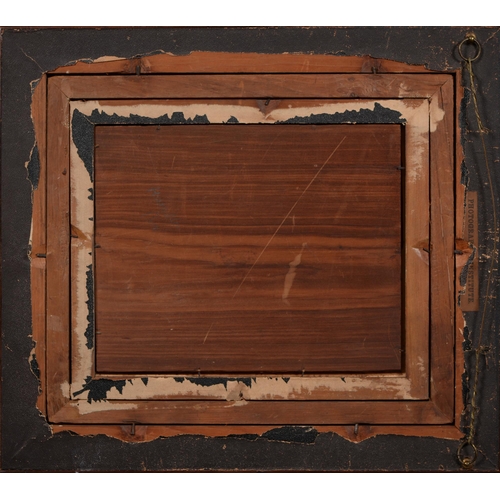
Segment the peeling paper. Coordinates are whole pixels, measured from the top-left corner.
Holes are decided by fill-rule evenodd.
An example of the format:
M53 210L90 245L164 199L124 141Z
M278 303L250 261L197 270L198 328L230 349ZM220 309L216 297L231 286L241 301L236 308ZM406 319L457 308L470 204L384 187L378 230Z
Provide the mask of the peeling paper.
M25 167L27 171L27 176L32 186L32 190L36 190L38 187L40 172L40 164L38 148L37 144L35 143L31 151L29 160L25 163Z
M115 56L102 56L92 60L93 63L97 63L108 62L113 61L126 60L127 58Z
M354 377L350 376L272 377L261 376L252 378L250 386L238 380L227 380L227 389L222 383L204 386L199 386L185 379L181 382L175 380L181 377L148 377L148 386L136 386L137 378L124 380L121 392L114 387L109 389L106 398L116 400L157 400L190 398L194 399L201 398L231 401L248 400L295 400L316 397L320 399L339 398L350 400L359 399L358 391L369 391L373 395L364 399L377 399L377 393L392 394L391 399L414 399L411 394L411 382L399 374L384 376L376 376ZM78 386L73 383L72 390L73 399L88 399L87 391L75 396ZM420 370L425 369L422 363ZM325 392L330 396L325 398Z
M395 102L401 104L399 100L390 100L379 102L375 100L366 100L360 99L347 102L312 104L304 107L282 108L275 109L266 114L257 107L234 104L211 104L207 103L185 104L172 104L167 101L165 104L123 104L121 100L119 105L102 104L98 101L75 101L77 110L91 118L93 110L97 110L111 116L115 113L121 117L130 118L134 116L156 119L162 116L167 115L171 117L173 113L181 111L186 119L193 119L197 116L206 116L210 123L221 123L234 122L235 117L241 123L266 123L283 122L298 117L308 117L317 113L332 115L350 112L358 113L364 110L379 113L384 110L401 112L403 121L406 119L399 106L394 106ZM341 123L356 123L353 121L345 120ZM376 116L369 123L377 123ZM401 107L405 109L411 109L410 105ZM411 100L420 102L423 100ZM367 122L365 117L363 123Z
M70 386L69 382L65 381L60 386L61 393L64 398L69 399L70 399Z
M429 115L435 128L444 115L437 103L433 103L431 113L428 99L394 100L371 100L355 99L350 101L328 103L300 105L296 107L277 108L265 115L258 107L223 104L199 103L194 104L156 103L126 104L125 100L113 104L101 103L97 101L72 101L71 113L77 110L88 118L89 122L98 121L101 116L104 122L131 123L142 118L157 119L164 117L170 121L175 113L182 113L182 120L200 120L211 123L273 123L294 120L298 117L310 118L359 112L373 112L385 109L396 112L405 126L405 132L411 141L413 149L406 159L406 175L409 182L417 182L428 164ZM397 373L358 377L348 376L267 377L261 376L252 379L249 385L226 377L226 383L213 383L201 384L189 376L147 376L147 384L141 381L141 375L126 379L121 391L111 388L107 397L119 400L203 398L231 401L244 405L246 400L287 399L302 399L314 397L321 399L358 399L358 391L363 391L363 399L377 399L383 391L385 396L394 399L412 399L410 382L405 375ZM71 166L72 225L85 237L72 238L72 274L77 277L73 285L74 306L73 335L72 393L82 391L93 370L93 349L88 349L84 332L89 328L89 296L85 276L93 261L93 199L81 193L92 193L93 185L91 172L80 156L72 139L70 152ZM283 301L288 300L300 259L301 253L290 263L290 268L284 279ZM87 398L84 392L78 397Z
M289 377L288 383L281 377L257 377L250 388L244 387L242 391L244 399L250 400L257 399L281 399L285 400L302 399L313 396L319 391L338 392L344 399L353 400L359 398L358 391L363 390L373 391L373 399L377 398L376 393L393 391L393 399L411 398L410 380L404 379L400 376L384 377L382 384L379 376L354 377L350 376L320 377Z
M33 374L37 379L39 383L39 393L41 393L41 389L40 382L41 374L37 359L36 358L36 344L32 349L30 353L29 360L30 369Z
M119 105L101 104L97 101L76 102L77 109L90 117L95 109L110 115L116 114L129 119L135 116L145 117L156 119L165 115L171 117L173 113L182 111L184 118L193 120L197 117L205 116L210 123L228 123L236 117L240 123L267 123L284 122L296 117L308 117L315 114L320 110L322 114L329 115L342 114L346 112L359 112L363 110L376 111L376 109L387 109L399 112L402 120L406 122L407 132L414 148L413 154L407 157L406 174L410 182L415 182L421 177L422 159L427 153L429 128L429 119L431 123L431 131L435 130L438 123L444 118L444 112L439 106L436 100L431 101L431 109L429 109L429 100L425 99L397 100L386 100L379 102L375 100L364 100L360 99L351 101L283 109L276 109L265 115L256 107L225 104L209 104L205 103L176 105L172 104L147 104Z
M442 121L445 115L445 111L440 107L437 99L430 99L430 133L435 132L438 124Z
M80 415L85 415L90 413L106 411L114 411L133 410L138 408L138 405L133 403L121 403L101 402L97 402L90 404L80 401L76 403L76 407Z
M28 179L31 185L32 192L39 188L38 187L40 172L40 165L38 147L35 141L31 150L29 160L25 164L26 171ZM34 219L32 216L30 228L29 242L28 257L30 261L30 265L32 262L31 250L33 245L33 229Z
M77 150L75 143L71 139L70 144L70 165L71 223L76 233L81 236L77 238L71 238L71 258L72 274L75 278L72 284L72 328L73 332L72 353L72 380L81 382L77 387L72 386L72 393L82 389L86 383L86 379L93 371L93 350L86 345L93 345L93 342L89 342L89 335L94 336L94 325L89 323L89 317L93 319L91 299L93 300L93 290L90 298L88 291L88 270L92 269L93 261L94 222L93 224L94 210L93 201L86 196L81 197L80 193L87 193L93 189L93 183L86 167ZM90 285L93 286L93 279Z

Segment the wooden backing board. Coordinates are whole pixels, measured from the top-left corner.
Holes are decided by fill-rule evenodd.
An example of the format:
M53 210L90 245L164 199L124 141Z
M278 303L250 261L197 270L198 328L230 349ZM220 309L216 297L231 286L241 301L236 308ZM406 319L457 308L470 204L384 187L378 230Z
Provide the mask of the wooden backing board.
M96 342L96 372L101 373L309 373L401 371L401 312L401 125L264 125L152 126L96 126L95 189L95 260Z

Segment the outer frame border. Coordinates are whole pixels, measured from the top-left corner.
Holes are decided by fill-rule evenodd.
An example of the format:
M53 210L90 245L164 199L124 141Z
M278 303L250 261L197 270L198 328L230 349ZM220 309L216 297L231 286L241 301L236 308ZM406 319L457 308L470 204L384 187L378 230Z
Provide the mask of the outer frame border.
M118 372L102 374L96 369L95 347L88 347L88 337L95 339L95 327L90 320L87 281L91 269L95 269L95 251L91 242L95 241L95 220L94 201L89 198L89 191L95 194L91 197L96 199L95 186L76 150L72 129L70 142L71 212L72 225L78 228L76 236L83 233L86 238L73 237L71 255L72 276L71 285L73 289L71 315L78 316L78 312L86 321L74 326L71 347L71 399L88 399L89 392L87 380L102 379L125 382L121 392L114 392L107 400L134 400L149 399L141 394L147 391L154 399L183 400L226 399L236 385L246 401L257 400L282 399L284 394L282 385L286 383L287 399L355 400L376 399L428 399L428 367L421 364L422 369L417 368L413 374L416 389L412 389L412 377L407 368L403 373L361 374L357 375L347 374L324 375L311 377L294 375L288 377L265 375L246 377L234 374L230 376L217 376L214 385L197 386L193 380L196 372L173 374L134 374L122 375ZM139 123L149 117L127 117L124 108L127 104L126 99L107 102L108 107L97 101L76 101L71 102L71 114L78 110L92 125L85 140L93 144L94 138L94 127L100 123ZM310 99L306 101L295 100L295 108L282 111L280 117L273 120L264 119L259 110L254 108L253 121L245 112L243 124L276 123L284 120L287 115L292 119L298 119L300 111L302 119L314 124L314 118L308 118L310 112L325 113L328 108ZM189 108L182 104L166 105L158 104L159 118L151 118L158 123L169 123L173 114L189 115ZM217 106L215 113L206 107L210 124L223 123L232 118L235 111L227 99L224 104ZM419 272L415 281L422 281L424 285L415 284L413 289L406 292L405 296L417 296L420 288L424 288L429 273ZM426 301L421 300L422 308L413 318L421 320L427 328L430 321L425 318L428 308ZM346 108L358 105L363 109L375 103L365 100L361 102L346 101ZM428 346L420 352L413 353L413 358L429 359ZM421 192L429 192L428 187L411 186L422 203ZM424 101L425 120L429 123L428 101ZM265 388L253 387L253 381L265 383ZM409 248L409 258L421 259ZM199 395L187 398L185 393L197 391ZM99 117L88 113L91 108L100 112ZM195 99L193 104L207 105L202 99ZM411 218L411 207L406 207L407 219ZM411 343L413 348L421 345L419 341ZM416 153L409 150L407 156L411 158ZM422 336L427 340L429 336L426 330ZM301 390L301 386L305 381L307 390ZM197 113L190 120L200 119ZM386 386L390 386L386 393L381 392ZM386 108L391 101L383 100ZM206 381L214 376L201 377ZM401 116L396 124L406 119ZM87 271L78 273L78 267ZM404 122L409 126L411 118ZM405 388L408 392L401 396ZM426 160L430 155L424 154Z
M284 428L257 434L208 438L192 435L171 437L137 445L102 436L76 437L67 432L52 436L36 409L37 387L37 361L31 356L31 321L29 292L30 288L28 249L31 218L31 189L23 167L28 161L28 173L32 182L36 181L36 161L30 153L34 141L29 107L29 83L40 78L41 73L76 59L103 57L110 50L125 57L161 50L180 54L197 50L274 53L295 52L331 53L340 51L349 55L365 55L428 65L430 69L447 71L461 68L455 47L470 29L454 28L403 29L399 28L303 29L180 29L79 29L6 30L2 35L2 159L3 303L2 468L6 470L142 470L235 470L459 470L455 456L458 440L382 435L355 444L333 433L319 434L308 428ZM485 321L488 334L489 354L485 357L481 380L482 397L477 436L480 457L476 470L498 470L498 388L497 339L493 328L499 311L489 310ZM498 135L499 117L494 115L499 101L498 62L494 56L498 50L498 30L491 28L473 29L483 45L483 55L476 67L477 82L484 83L479 104L491 133L486 137L491 165L498 161ZM465 152L464 179L470 190L479 192L480 220L479 255L486 254L491 246L491 202L480 155L463 131L474 128L474 114L464 107L461 120ZM474 342L474 329L480 320L478 313L466 313L465 338ZM480 276L485 277L488 261L485 257L480 263ZM470 347L466 342L467 376ZM498 176L493 187L498 193Z
M453 114L454 73L434 73L412 74L413 66L378 60L380 74L367 73L366 60L358 57L244 54L245 68L231 53L196 53L185 56L160 55L136 59L136 73L123 75L123 71L130 73L130 61L124 60L87 64L84 69L96 73L92 76L82 76L80 67L57 68L57 75L50 74L47 83L47 140L42 149L47 149L47 163L41 155L40 179L47 171L47 225L33 225L32 242L47 238L43 261L32 260L32 270L36 272L47 263L47 329L46 356L47 388L41 387L48 395L47 409L50 421L59 424L129 423L150 433L149 424L238 424L239 434L246 433L245 424L300 425L356 424L357 418L366 424L427 424L427 436L441 436L444 430L449 437L461 438L454 410L453 371L454 307L453 303L454 219L453 179L455 175L453 150L454 124ZM408 281L406 292L406 351L412 360L406 373L411 385L411 396L420 385L420 399L427 398L426 360L430 358L430 393L427 401L385 402L375 401L327 403L322 396L319 401L275 401L257 402L245 397L245 402L161 401L161 393L155 393L154 401L115 401L106 398L106 388L124 391L128 379L95 381L85 372L83 387L72 395L88 390L90 395L99 393L98 402L69 401L67 392L70 382L68 359L69 346L70 312L87 318L84 336L88 339L89 320L94 316L85 306L83 315L79 314L81 303L72 300L80 294L87 305L92 303L86 289L92 263L92 230L73 220L71 239L67 221L68 193L75 202L74 189L69 189L68 178L74 175L70 125L70 108L80 99L144 99L202 97L263 98L270 88L282 98L302 98L302 87L307 87L307 97L349 99L354 94L359 98L378 98L393 111L397 110L406 121L406 172L409 177L406 186L406 272ZM430 271L433 287L430 320L428 306L429 288L426 280L417 279L427 271L429 261L420 257L431 238ZM72 248L71 255L84 255L82 281L75 268L69 278L69 240ZM427 327L432 331L430 356L420 343ZM69 308L66 291L70 283L86 285L76 293L71 293L72 304ZM37 316L43 316L45 310L38 310L40 291L35 289L32 299ZM268 67L292 73L290 82L287 75L262 74ZM45 101L43 93L35 90L33 97L36 109ZM38 189L34 194L34 215L42 211ZM71 346L73 354L83 338L73 331ZM45 123L34 119L37 138L45 131ZM44 343L44 332L33 329L35 342ZM204 435L214 431L209 426L192 429ZM86 184L81 191L93 193L92 184ZM141 67L146 67L151 74L141 77ZM432 191L433 200L430 212L427 197ZM90 211L80 222L94 219ZM429 161L429 166L420 173L421 166ZM93 171L88 157L86 170ZM392 399L389 393L379 399ZM341 74L330 74L332 67ZM429 236L430 218L434 222ZM315 74L318 68L327 74ZM355 121L351 110L349 122ZM233 74L243 70L247 75Z

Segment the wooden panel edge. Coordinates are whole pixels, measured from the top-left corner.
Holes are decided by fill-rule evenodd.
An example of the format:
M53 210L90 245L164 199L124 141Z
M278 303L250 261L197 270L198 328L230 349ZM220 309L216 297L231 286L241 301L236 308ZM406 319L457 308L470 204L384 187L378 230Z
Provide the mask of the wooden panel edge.
M454 93L453 76L451 74L430 102L430 120L432 132L430 137L431 157L431 288L431 363L432 382L431 387L431 397L441 413L451 419L454 413L454 299L455 291L454 274L455 270L454 255L455 234L454 169Z
M413 65L392 60L375 58L368 56L337 56L333 55L292 53L282 54L243 53L194 51L187 55L177 55L170 53L165 53L150 55L144 55L127 59L121 58L100 58L93 61L77 61L73 64L59 67L49 72L51 74L109 74L113 73L130 74L179 73L212 73L216 72L227 73L235 72L240 73L280 73L284 72L299 73L330 73L334 72L357 73L436 73L421 65Z
M449 419L438 411L433 403L428 401L381 402L336 402L314 401L305 402L275 401L207 401L203 401L95 402L71 401L51 416L51 422L56 424L75 423L81 424L136 423L146 422L150 424L211 425L257 424L264 425L325 425L362 423L379 424L449 424Z
M69 284L69 116L69 101L51 78L48 82L47 139L47 198L51 200L47 207L47 324L47 412L49 417L63 408L69 398L69 300L68 296Z
M405 267L404 271L405 291L404 299L405 323L405 370L412 387L411 396L422 398L429 398L429 288L429 181L430 173L428 136L429 132L429 102L425 98L418 107L408 111L408 117L405 129L405 149L404 153L405 171L404 193L405 201L404 215L405 241Z
M55 424L52 429L53 433L69 432L82 436L91 436L104 435L118 439L125 442L140 443L149 442L161 438L181 436L228 437L248 439L253 441L259 438L270 439L265 435L270 431L290 428L279 426L255 426L241 425L219 426L186 426L146 425L129 423L121 425L97 425ZM360 424L356 429L353 425L345 426L293 426L301 430L306 434L311 434L311 439L315 440L319 434L334 433L353 443L360 443L368 439L381 435L389 435L425 437L431 437L450 440L459 440L463 434L453 425L419 425L415 426L375 425Z
M39 381L39 392L36 405L42 414L46 415L46 382L45 378L46 368L46 341L45 337L46 313L46 163L47 76L43 74L33 93L31 107L31 114L35 136L35 146L38 152L38 173L34 173L35 178L29 173L32 184L32 221L30 243L31 289L32 321L32 335L35 345L30 356L30 363L32 371ZM32 150L30 162L34 160Z
M466 187L462 182L462 164L465 158L462 143L460 120L459 112L464 98L464 88L462 84L463 74L461 70L457 70L454 74L455 94L455 183L455 223L456 239L465 240L465 230L464 226L465 216L465 205ZM462 383L462 378L465 373L465 360L463 348L465 323L465 317L462 311L458 305L458 294L462 287L460 284L460 272L457 268L455 280L456 291L455 300L455 413L455 420L459 426L465 409L464 405Z
M93 75L55 75L49 79L57 81L62 91L71 99L127 99L142 98L146 99L179 98L345 98L381 99L386 98L421 98L426 99L434 95L443 83L443 75L400 74L396 77L390 74L295 74L282 75L272 74L259 75L243 74L157 75L117 75L111 76Z

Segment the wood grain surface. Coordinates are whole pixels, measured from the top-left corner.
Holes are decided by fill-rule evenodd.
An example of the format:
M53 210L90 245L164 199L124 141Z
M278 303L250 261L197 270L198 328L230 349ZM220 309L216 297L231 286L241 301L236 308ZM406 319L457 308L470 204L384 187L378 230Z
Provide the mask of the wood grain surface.
M47 357L46 361L47 371L47 410L50 416L54 414L67 402L69 396L70 362L69 356L70 342L69 334L70 330L70 258L69 251L70 247L69 178L69 100L60 90L56 83L49 80L47 110L47 175L46 179L47 191L47 232L46 237L47 251L46 264L47 268L46 287L46 339Z
M431 387L431 397L441 412L452 420L454 408L454 394L452 381L454 380L454 358L453 351L455 328L454 316L455 310L455 294L453 278L455 265L454 258L455 240L453 232L455 210L454 205L453 178L453 133L454 129L453 116L453 79L448 74L448 80L436 97L440 108L445 111L444 119L438 123L436 133L430 140L431 164L431 241L432 245L431 262L431 280L432 286L430 292L431 331L440 333L431 337L431 370L434 383Z
M95 223L96 365L98 373L323 373L401 371L402 324L401 303L402 194L401 131L400 125L181 125L177 126L97 126L95 130Z
M433 96L447 80L445 75L434 74L430 75L408 74L400 75L396 78L391 74L302 74L288 75L276 74L186 75L164 75L126 76L121 75L103 76L99 75L63 76L52 77L67 97L82 99L127 99L148 98L146 99L177 98L191 99L196 98L277 98L339 98L343 97L351 99L362 98L427 98Z
M36 348L32 353L29 361L38 364L40 389L37 401L37 407L42 413L46 414L46 387L45 382L46 362L46 254L47 250L46 239L46 186L47 120L47 77L43 74L33 94L31 112L38 151L39 167L38 182L34 182L32 191L33 213L30 243L31 247L30 260L32 311L32 333Z
M425 66L408 64L366 56L346 56L298 54L229 53L201 52L193 52L187 55L182 56L164 53L139 57L131 59L114 59L89 62L88 60L75 62L68 66L62 66L55 69L48 74L117 74L180 73L293 73L387 73L424 73L428 72Z
M162 437L179 436L193 434L222 437L232 435L251 434L262 435L276 427L269 425L204 425L200 426L194 425L134 425L126 423L121 425L117 424L91 424L84 425L60 424L51 426L54 433L71 432L84 436L93 436L97 434L105 434L128 442L147 442ZM357 428L353 425L315 425L314 428L320 433L335 433L352 442L358 443L378 435L388 435L432 437L444 439L460 439L464 435L456 427L449 425L374 425L358 424Z
M77 422L81 424L126 424L146 422L152 424L217 425L277 425L331 425L333 421L338 425L356 424L361 418L374 425L387 424L409 425L416 422L436 425L448 423L448 419L440 413L432 401L419 401L391 402L383 401L138 401L132 404L110 401L100 407L100 403L92 403L96 408L95 412L82 411L81 403L72 401L53 416L53 423L62 423Z

